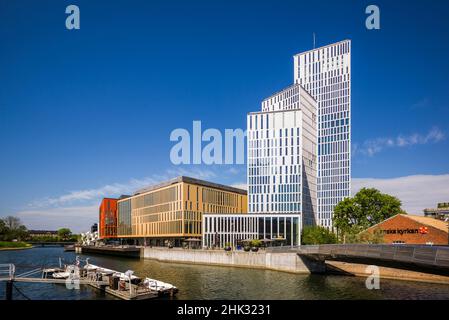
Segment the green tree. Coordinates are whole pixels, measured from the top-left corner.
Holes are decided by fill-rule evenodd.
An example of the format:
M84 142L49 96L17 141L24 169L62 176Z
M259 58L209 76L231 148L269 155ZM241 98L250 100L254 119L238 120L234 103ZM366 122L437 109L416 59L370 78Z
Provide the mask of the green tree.
M8 216L3 219L6 226L9 230L14 230L19 228L22 224L19 218L12 216Z
M71 234L71 235L68 240L74 242L80 242L81 236L78 234Z
M337 238L335 234L331 231L324 227L318 226L304 226L302 233L302 239L301 243L305 245L326 244L332 244L337 243Z
M0 219L0 241L3 240L5 240L7 232L8 232L8 228L7 228L6 224L3 219Z
M379 190L372 188L363 188L352 198L346 198L339 203L337 205L334 210L334 215L333 217L334 225L340 238L345 242L347 236L351 237L356 235L370 227L390 217L404 212L401 208L401 201L395 197L390 195L381 193Z
M10 230L10 238L12 239L16 239L20 241L26 240L28 236L28 232L27 228L23 225L21 225L16 228L12 230Z
M69 239L70 238L72 233L70 229L66 228L60 228L58 231L58 237L62 240L64 241Z
M8 216L2 219L2 223L0 225L0 236L1 236L3 240L7 241L16 240L14 239L20 240L24 240L27 238L28 234L27 228L22 224L19 218L11 216Z

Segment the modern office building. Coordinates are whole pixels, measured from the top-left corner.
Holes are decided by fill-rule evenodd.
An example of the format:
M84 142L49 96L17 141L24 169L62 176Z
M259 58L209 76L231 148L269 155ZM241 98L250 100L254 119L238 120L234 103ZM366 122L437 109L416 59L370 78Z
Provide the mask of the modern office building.
M98 223L94 223L91 227L90 232L93 233L97 232L98 230Z
M248 204L249 214L302 214L303 224L314 224L316 219L316 205L317 191L316 180L317 136L316 102L311 95L299 84L295 84L262 101L262 111L248 114L247 119L248 137L247 166Z
M294 83L303 86L317 102L318 106L318 216L320 225L331 228L334 207L344 198L350 196L351 192L351 56L351 40L346 40L294 55Z
M350 196L351 180L350 138L351 84L351 44L349 40L337 43L302 53L294 56L294 84L262 101L260 112L249 113L247 117L247 175L248 197L246 191L186 177L180 177L139 191L131 197L117 200L117 238L136 239L140 243L154 245L165 245L169 242L176 246L187 240L197 241L202 237L203 246L222 246L228 242L235 245L236 241L250 239L285 239L285 244L298 245L302 226L318 224L331 229L333 210L336 204L344 198Z
M169 243L175 246L181 246L183 241L201 241L202 231L202 216L204 212L211 213L236 214L247 213L247 192L240 189L197 179L182 176L138 191L129 198L118 200L117 234L118 238L131 239L140 244L163 246Z
M429 217L437 219L444 220L449 219L449 203L438 203L436 208L427 208L423 210L426 217Z
M99 209L99 235L100 239L104 239L115 238L117 237L117 203L118 199L112 198L104 198L101 203Z
M203 221L204 231L202 239L202 248L222 248L229 245L234 248L243 241L253 239L259 239L264 241L268 245L297 246L300 242L301 220L301 214L269 214L259 213L257 214L203 214Z

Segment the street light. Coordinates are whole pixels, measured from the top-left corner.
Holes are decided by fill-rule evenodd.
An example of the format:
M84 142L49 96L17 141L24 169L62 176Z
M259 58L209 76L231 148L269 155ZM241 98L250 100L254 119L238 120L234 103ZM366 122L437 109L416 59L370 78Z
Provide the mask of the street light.
M446 217L444 221L448 223L448 247L449 245L449 216L447 217Z

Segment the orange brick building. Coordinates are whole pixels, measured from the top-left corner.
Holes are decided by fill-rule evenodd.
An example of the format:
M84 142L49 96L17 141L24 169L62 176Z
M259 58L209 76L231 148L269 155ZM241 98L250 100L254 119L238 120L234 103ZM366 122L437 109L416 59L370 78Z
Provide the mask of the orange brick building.
M366 232L372 233L379 230L383 235L384 239L384 243L390 244L392 243L419 244L448 245L448 223L444 221L428 217L402 214L398 214L366 230Z
M101 239L108 238L117 238L117 203L118 199L110 198L104 198L100 204L99 213L99 236Z

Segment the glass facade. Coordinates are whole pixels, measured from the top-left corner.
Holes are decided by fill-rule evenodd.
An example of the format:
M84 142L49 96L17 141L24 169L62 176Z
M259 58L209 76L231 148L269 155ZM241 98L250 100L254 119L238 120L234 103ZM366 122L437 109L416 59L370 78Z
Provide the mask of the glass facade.
M256 239L262 240L269 246L296 246L300 244L301 214L289 214L285 215L279 214L258 214L234 215L212 214L205 214L203 217L203 224L205 227L202 240L203 247L208 248L218 247L222 248L228 245L235 247L243 240Z
M118 236L124 238L131 238L140 243L146 245L163 246L169 243L179 247L185 239L194 238L199 241L202 233L202 216L204 212L212 213L221 212L228 214L241 213L247 212L247 198L246 191L239 189L187 177L179 177L139 191L128 199L118 201Z
M115 238L117 235L117 199L109 198L104 198L101 203L99 210L99 232L100 238Z
M118 227L117 234L118 236L122 236L131 235L132 233L131 212L131 199L127 199L118 203Z

